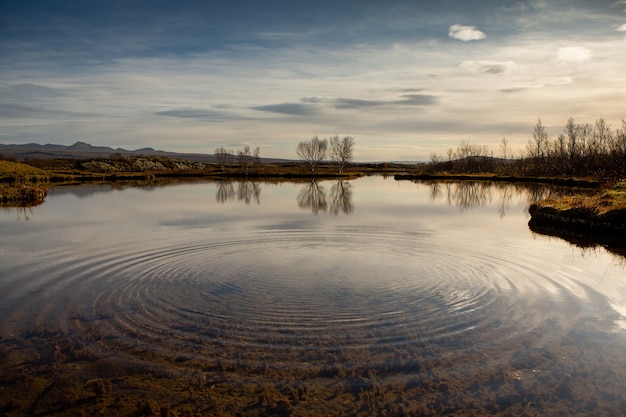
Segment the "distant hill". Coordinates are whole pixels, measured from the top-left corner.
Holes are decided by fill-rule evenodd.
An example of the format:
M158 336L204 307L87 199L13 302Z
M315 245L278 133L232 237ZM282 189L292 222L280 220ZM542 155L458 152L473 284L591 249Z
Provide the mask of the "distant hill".
M51 144L42 145L34 143L24 144L10 144L8 145L0 144L0 153L5 157L15 158L18 161L24 161L28 159L59 159L63 158L78 159L107 158L114 154L126 156L158 156L170 158L176 158L205 163L216 162L215 156L211 154L179 153L156 150L152 148L145 148L134 150L127 150L120 148L114 149L110 147L96 146L83 142L79 141L70 146Z

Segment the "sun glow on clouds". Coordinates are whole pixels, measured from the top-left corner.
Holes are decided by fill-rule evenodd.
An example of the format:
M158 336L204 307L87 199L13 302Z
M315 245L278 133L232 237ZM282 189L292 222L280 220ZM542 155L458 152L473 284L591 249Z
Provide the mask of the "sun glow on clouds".
M585 48L581 47L563 47L558 49L557 55L554 59L556 63L562 64L579 63L585 62L590 60L592 56L591 51Z

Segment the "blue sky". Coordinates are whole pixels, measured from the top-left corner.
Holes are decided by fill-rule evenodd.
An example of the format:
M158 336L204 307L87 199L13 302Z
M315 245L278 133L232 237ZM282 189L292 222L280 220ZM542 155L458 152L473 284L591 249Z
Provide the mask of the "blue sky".
M0 0L0 143L73 143L80 140L96 145L136 149L148 146L169 151L211 153L218 147L260 146L262 156L294 158L297 143L315 136L350 135L356 139L355 159L365 161L428 159L431 152L443 153L463 141L486 145L497 154L500 140L505 136L514 149L522 149L539 117L552 137L558 135L569 117L582 124L604 118L616 129L626 115L626 0L580 0L460 1L380 0L148 1Z

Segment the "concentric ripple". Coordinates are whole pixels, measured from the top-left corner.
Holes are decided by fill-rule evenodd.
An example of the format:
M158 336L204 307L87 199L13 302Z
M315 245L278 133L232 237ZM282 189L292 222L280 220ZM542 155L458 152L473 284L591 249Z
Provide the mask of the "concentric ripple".
M257 361L255 355L274 361L294 352L342 352L356 349L383 350L404 346L426 346L442 342L454 347L477 346L488 335L491 346L525 336L550 322L551 330L570 327L583 312L585 298L594 294L568 275L546 276L542 264L512 254L510 248L487 256L479 245L447 241L424 232L412 233L364 229L339 228L329 234L307 230L265 230L248 233L245 239L212 239L168 245L156 241L154 247L119 250L113 247L94 255L91 251L62 258L53 253L15 274L23 274L7 290L13 302L6 310L7 322L35 320L36 324L78 334L100 353L145 351L192 356L220 355L225 361L232 360L232 352L253 352L242 361ZM36 293L42 301L40 305L28 305L22 301Z

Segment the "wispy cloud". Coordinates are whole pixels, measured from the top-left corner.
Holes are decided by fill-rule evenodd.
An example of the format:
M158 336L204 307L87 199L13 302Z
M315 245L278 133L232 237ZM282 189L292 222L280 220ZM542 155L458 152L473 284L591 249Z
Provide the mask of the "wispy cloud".
M0 103L0 118L8 119L19 118L33 118L33 119L65 117L79 118L90 117L97 117L99 114L93 113L81 112L47 106L19 104L4 104Z
M435 104L436 100L435 96L424 94L406 94L401 96L401 98L396 100L368 100L349 98L338 98L330 100L336 109L365 109L375 107L415 106L426 106Z
M486 38L485 34L474 26L466 26L456 24L449 27L449 37L455 39L460 40L465 42L470 41L481 40Z
M316 107L301 103L278 103L280 104L275 104L256 106L252 107L253 110L289 115L300 116L307 116L314 115L319 112Z
M459 67L473 71L497 75L505 72L509 70L515 66L515 63L512 61L500 61L478 60L471 60L462 62Z
M64 95L62 91L45 86L29 83L10 84L4 83L0 85L0 97L18 99L25 98L23 99L52 98L60 97Z
M234 116L225 112L202 109L194 109L187 108L183 109L177 109L154 112L154 115L185 119L194 119L215 121L220 120L230 120L235 118Z
M617 28L617 31L622 32L626 32L626 24L623 24Z

